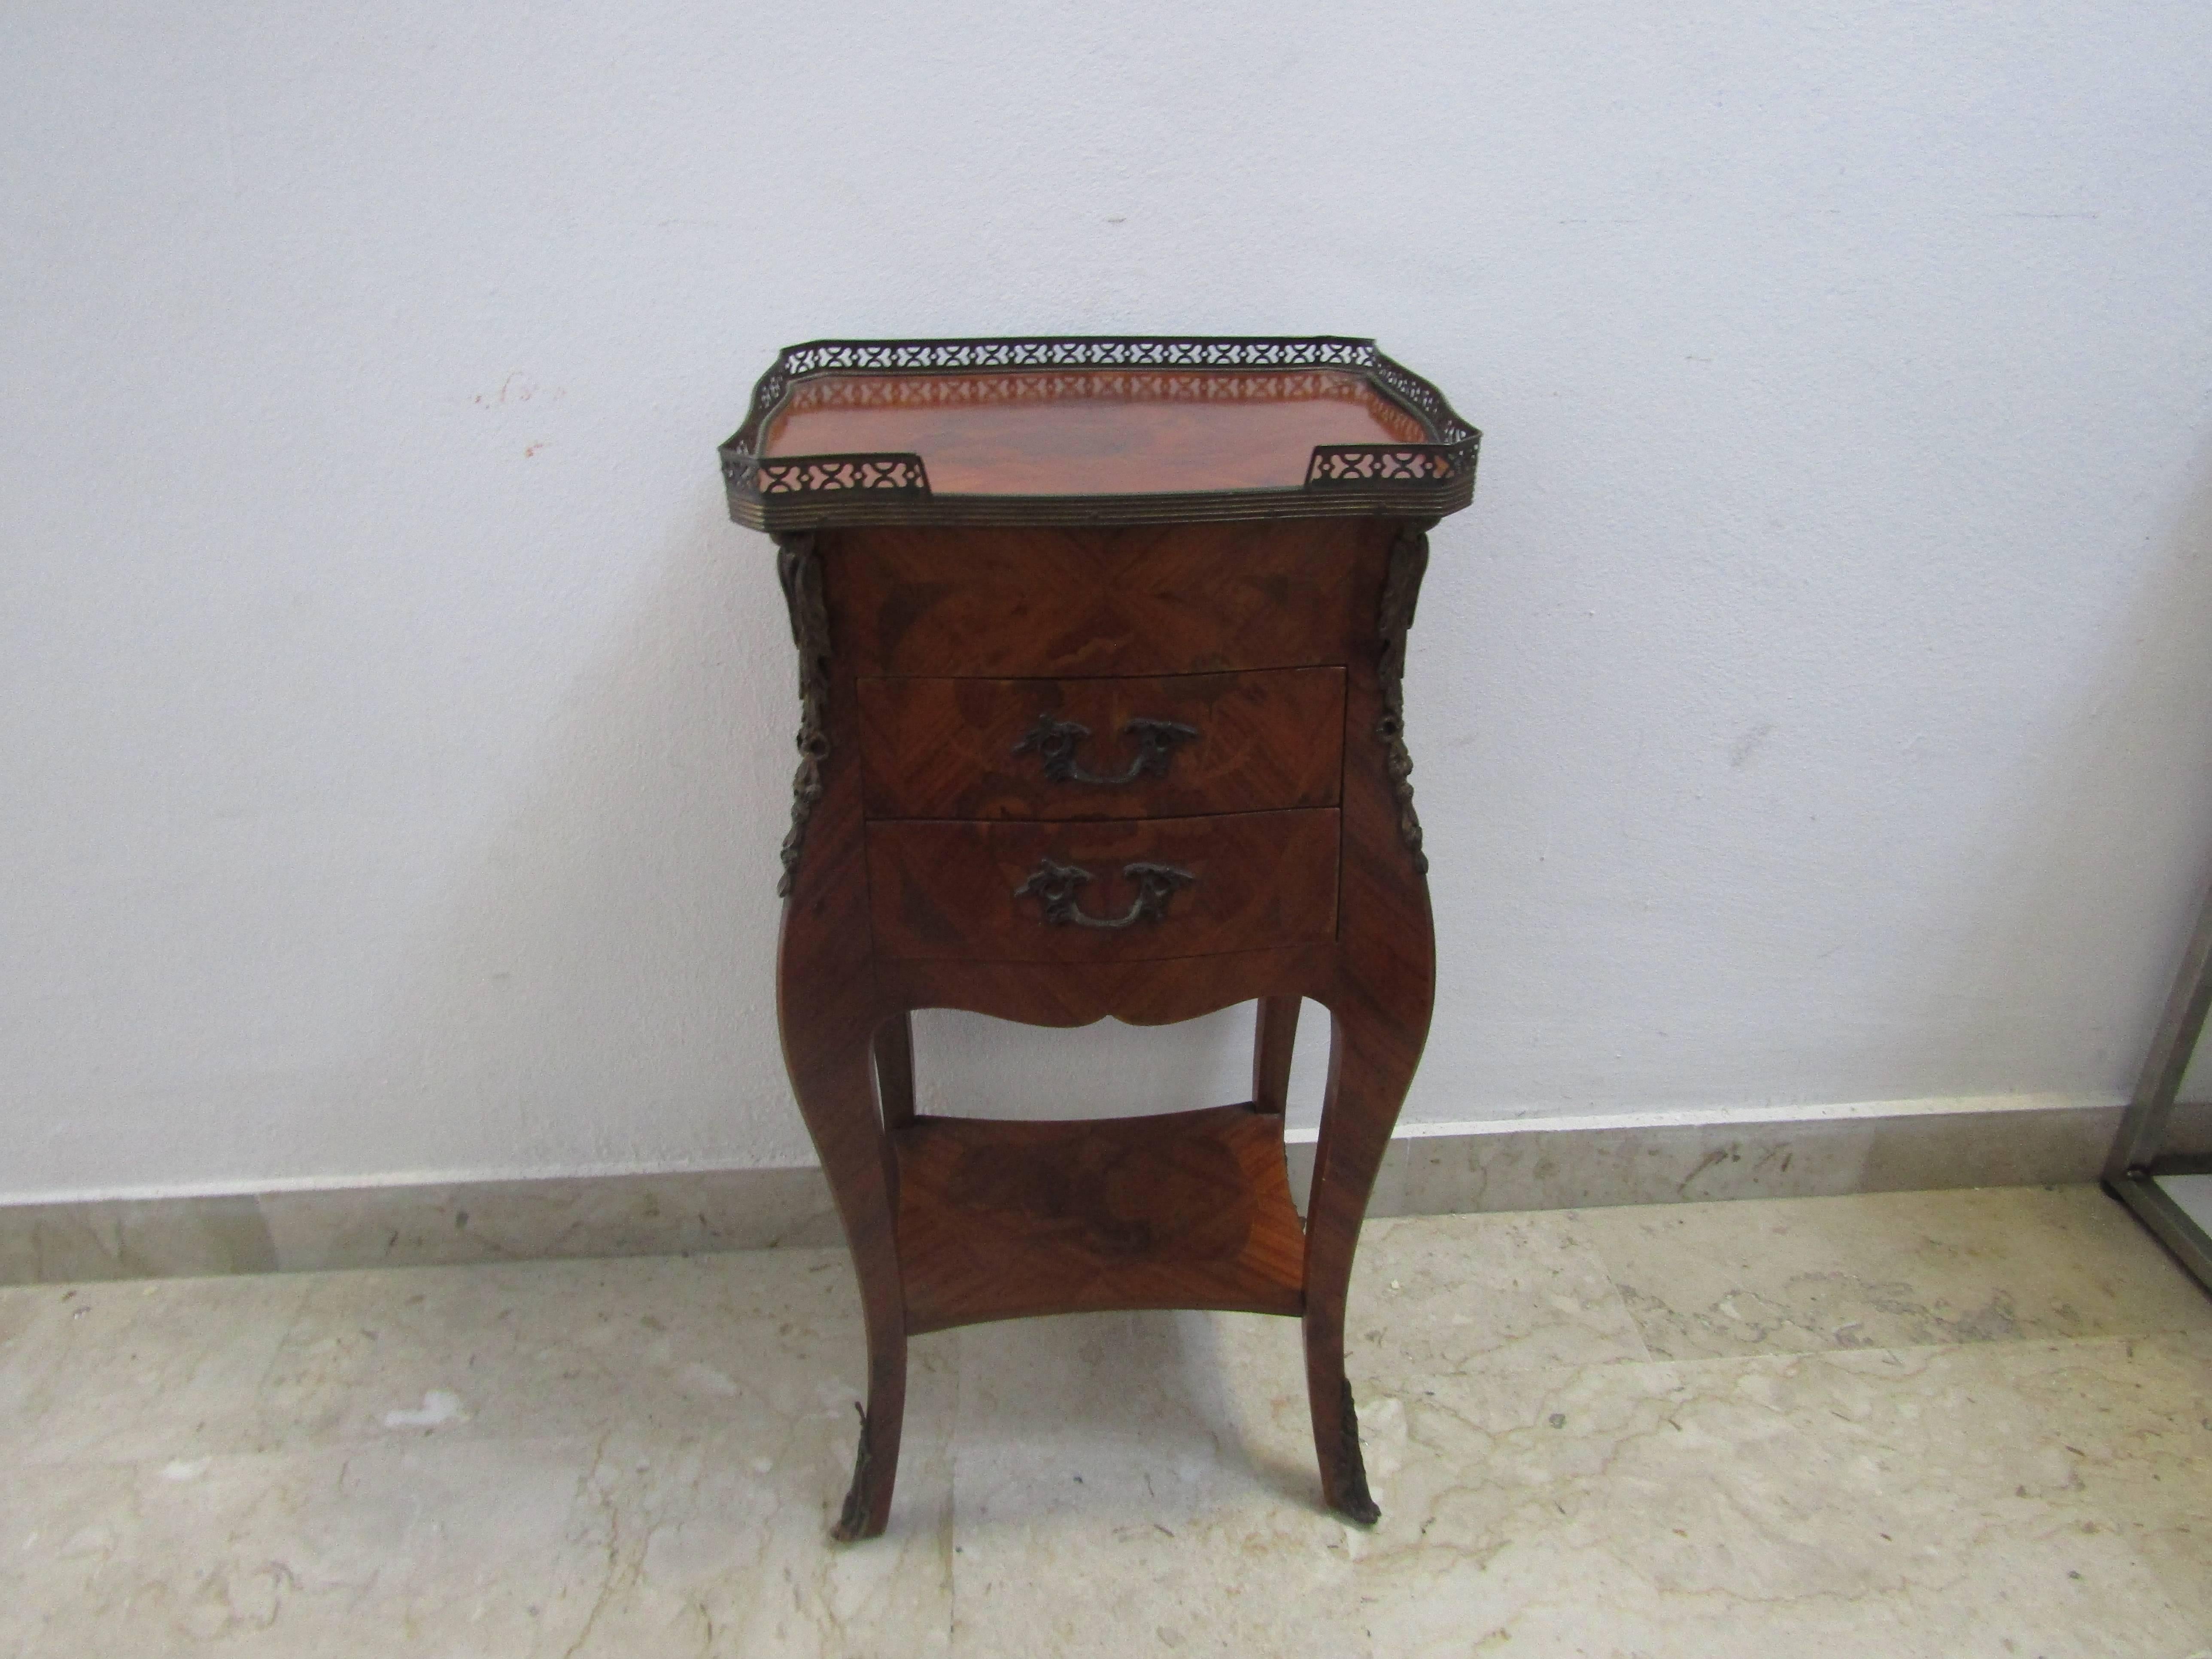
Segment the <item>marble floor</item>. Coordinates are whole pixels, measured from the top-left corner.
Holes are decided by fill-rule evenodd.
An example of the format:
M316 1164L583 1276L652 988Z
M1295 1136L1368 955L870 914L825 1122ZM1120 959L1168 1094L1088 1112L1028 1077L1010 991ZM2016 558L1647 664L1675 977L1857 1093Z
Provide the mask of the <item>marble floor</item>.
M2212 1659L2212 1301L2096 1189L1997 1189L1382 1221L1370 1226L1354 1290L1352 1373L1382 1522L1361 1532L1318 1510L1294 1323L1233 1315L1097 1316L981 1328L919 1340L892 1533L856 1547L824 1541L847 1474L862 1358L856 1299L842 1252L810 1250L36 1286L0 1291L0 1653L10 1656L2133 1656Z

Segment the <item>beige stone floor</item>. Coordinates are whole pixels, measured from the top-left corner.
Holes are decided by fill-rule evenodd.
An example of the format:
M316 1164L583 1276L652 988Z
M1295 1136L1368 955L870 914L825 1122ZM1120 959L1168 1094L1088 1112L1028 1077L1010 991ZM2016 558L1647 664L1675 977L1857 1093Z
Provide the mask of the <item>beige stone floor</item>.
M28 1287L0 1292L0 1655L422 1656L1174 1655L1851 1656L2212 1656L2212 1304L2115 1205L2091 1188L1932 1193L1390 1221L1371 1225L1354 1291L1352 1367L1382 1523L1362 1533L1317 1510L1294 1324L1258 1317L1169 1314L1041 1320L921 1339L892 1534L843 1549L823 1538L845 1481L862 1359L855 1297L842 1252L811 1250Z

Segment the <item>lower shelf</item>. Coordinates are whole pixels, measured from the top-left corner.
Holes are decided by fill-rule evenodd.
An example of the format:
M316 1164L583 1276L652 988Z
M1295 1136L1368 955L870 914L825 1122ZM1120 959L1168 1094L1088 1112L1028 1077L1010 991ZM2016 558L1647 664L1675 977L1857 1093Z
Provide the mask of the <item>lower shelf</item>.
M1048 1123L918 1117L891 1135L898 1171L897 1248L911 1333L1000 1319L1061 1312L1170 1308L1236 1310L1295 1316L1303 1311L1303 1231L1287 1187L1280 1117L1242 1105L1136 1118Z

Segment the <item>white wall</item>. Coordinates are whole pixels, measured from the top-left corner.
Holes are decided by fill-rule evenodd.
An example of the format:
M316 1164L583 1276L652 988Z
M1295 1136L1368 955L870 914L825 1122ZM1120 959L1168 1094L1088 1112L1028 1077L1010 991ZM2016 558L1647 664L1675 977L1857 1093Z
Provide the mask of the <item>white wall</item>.
M1455 5L625 5L77 6L13 7L0 73L6 445L0 447L0 1196L28 1197L471 1172L805 1161L770 1029L774 855L787 812L793 677L766 541L726 523L713 453L776 346L810 336L1055 331L1365 332L1438 383L1488 434L1476 507L1443 527L1413 645L1408 701L1443 951L1437 1025L1408 1112L1419 1119L2030 1091L2109 1097L2130 1081L2212 846L2212 9L2200 4ZM1051 1036L943 1015L922 1024L933 1099L1112 1110L1117 1079L1164 1105L1236 1097L1244 1024Z

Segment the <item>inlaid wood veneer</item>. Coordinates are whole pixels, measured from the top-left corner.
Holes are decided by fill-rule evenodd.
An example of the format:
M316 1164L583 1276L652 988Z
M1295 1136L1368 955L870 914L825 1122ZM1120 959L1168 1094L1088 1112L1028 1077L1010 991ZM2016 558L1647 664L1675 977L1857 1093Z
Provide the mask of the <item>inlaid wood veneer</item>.
M798 653L801 714L778 968L778 1007L789 1075L851 1243L869 1342L868 1398L839 1538L870 1537L886 1525L897 1461L908 1335L986 1320L1088 1309L1237 1309L1300 1320L1322 1501L1358 1522L1374 1520L1344 1357L1345 1294L1369 1192L1423 1045L1433 998L1434 945L1401 685L1431 524L1468 499L1479 437L1427 384L1358 339L817 341L782 354L721 456L734 519L772 533ZM913 1009L957 1007L1037 1024L1167 1024L1248 1001L1257 1006L1251 1099L1220 1108L1089 1121L1000 1122L915 1113ZM1327 1010L1332 1050L1310 1198L1301 1224L1285 1179L1281 1115L1302 1002Z

